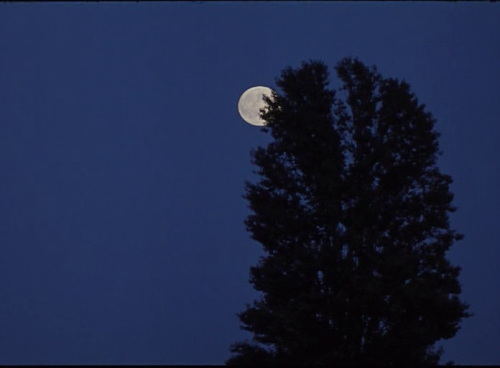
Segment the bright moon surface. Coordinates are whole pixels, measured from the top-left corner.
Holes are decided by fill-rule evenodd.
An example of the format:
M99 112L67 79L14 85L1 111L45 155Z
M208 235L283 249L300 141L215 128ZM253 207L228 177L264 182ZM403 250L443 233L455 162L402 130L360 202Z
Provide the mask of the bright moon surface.
M260 86L256 86L248 89L242 94L239 100L238 105L238 110L242 118L247 122L252 125L257 126L263 126L267 123L259 117L259 110L265 107L265 103L262 98L264 94L271 97L273 90L267 87Z

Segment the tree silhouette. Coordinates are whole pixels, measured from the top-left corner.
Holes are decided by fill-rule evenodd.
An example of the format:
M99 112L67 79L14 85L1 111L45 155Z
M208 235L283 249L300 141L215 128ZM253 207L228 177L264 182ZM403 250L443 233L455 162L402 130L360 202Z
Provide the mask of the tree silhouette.
M345 58L334 67L343 86L339 89L342 99L329 86L327 67L320 61L306 62L299 69L286 68L276 82L282 93L265 99L267 107L260 112L267 125L261 129L270 133L273 139L267 146L252 150L252 163L257 166L260 179L257 183L246 182L246 197L252 212L244 222L253 239L262 244L266 254L251 270L250 283L264 295L238 315L244 329L253 333L253 340L231 344L232 357L225 364L278 364L419 365L438 364L443 350L434 346L438 340L451 338L458 332L460 320L473 315L467 312L469 305L458 298L461 288L458 279L460 267L452 266L445 256L452 244L464 236L450 229L448 214L456 210L449 188L452 178L439 172L436 163L439 154L438 133L433 130L435 120L417 100L406 82L382 77L375 67L367 67L357 59Z

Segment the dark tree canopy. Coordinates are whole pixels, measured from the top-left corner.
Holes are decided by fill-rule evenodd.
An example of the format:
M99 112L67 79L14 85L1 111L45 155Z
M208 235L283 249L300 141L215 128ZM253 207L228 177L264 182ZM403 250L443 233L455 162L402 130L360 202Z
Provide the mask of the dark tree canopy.
M435 346L437 340L453 338L462 319L470 316L467 303L460 301L461 286L458 280L460 267L451 265L444 255L454 243L464 236L450 229L449 214L457 209L452 205L453 195L449 190L451 177L440 172L435 163L440 153L434 118L419 103L406 82L382 77L374 67L369 68L357 59L345 58L335 68L342 85L338 93L330 89L328 68L320 61L309 61L297 69L286 68L276 82L282 92L265 99L267 106L261 113L267 124L262 130L270 133L273 139L268 145L252 151L252 162L257 166L260 179L257 183L246 182L246 197L252 212L244 223L255 241L261 243L266 254L251 270L250 282L263 296L238 315L244 329L253 333L253 340L231 344L232 357L225 364L341 364L416 365L437 364L443 351Z

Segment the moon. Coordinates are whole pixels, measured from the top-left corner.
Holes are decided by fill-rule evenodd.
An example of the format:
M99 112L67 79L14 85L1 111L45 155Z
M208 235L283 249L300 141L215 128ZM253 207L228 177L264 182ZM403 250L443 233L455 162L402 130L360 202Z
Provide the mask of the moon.
M238 105L238 110L243 120L252 125L257 126L263 126L267 123L262 119L261 119L259 110L265 107L267 103L265 103L262 98L264 94L271 98L273 90L267 87L261 86L257 86L248 89L242 94L239 100Z

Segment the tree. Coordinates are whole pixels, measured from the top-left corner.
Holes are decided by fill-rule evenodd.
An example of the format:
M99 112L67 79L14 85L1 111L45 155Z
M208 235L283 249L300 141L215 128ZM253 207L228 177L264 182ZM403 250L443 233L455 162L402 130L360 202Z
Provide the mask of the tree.
M272 136L272 142L251 152L260 180L256 183L245 182L245 197L252 212L244 222L253 239L262 244L265 254L250 270L250 283L264 295L238 315L244 329L253 333L253 340L231 344L232 357L225 364L338 364L423 365L438 364L443 350L434 346L438 340L451 338L458 332L460 320L473 315L467 312L469 305L458 298L461 288L458 278L461 267L451 265L444 255L454 243L464 237L450 228L448 214L458 209L452 205L453 195L449 190L452 179L437 169L439 133L434 130L435 119L419 103L406 82L382 77L375 67L367 67L357 59L345 58L335 67L345 99L337 98L337 92L330 89L328 68L320 61L305 62L299 69L286 68L275 82L283 93L264 98L268 106L260 114L267 124L262 130Z

